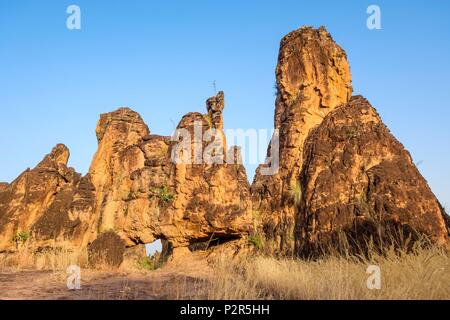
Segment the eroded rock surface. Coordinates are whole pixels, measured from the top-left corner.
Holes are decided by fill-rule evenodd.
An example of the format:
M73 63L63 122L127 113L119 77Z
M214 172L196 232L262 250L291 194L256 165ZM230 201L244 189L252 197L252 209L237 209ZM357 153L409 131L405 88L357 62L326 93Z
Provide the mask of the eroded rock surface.
M240 164L228 164L226 160L227 150L223 129L222 111L224 107L224 95L222 91L216 96L207 100L207 114L190 113L183 117L176 130L189 133L189 141L182 141L162 136L152 135L140 117L130 109L121 109L113 113L102 115L97 128L99 147L89 173L97 190L98 233L113 230L122 238L127 247L153 242L157 239L163 239L169 243L172 251L200 242L225 241L239 238L249 232L252 226L250 190L244 167ZM203 158L204 151L210 144L215 146L216 154L221 160L207 164ZM176 153L181 141L191 151L190 158L183 161L182 156ZM209 140L203 138L209 129L216 130ZM196 140L195 126L199 127L201 141ZM201 152L195 152L199 145Z
M278 88L274 121L279 137L279 169L268 176L266 169L275 163L276 150L269 147L268 158L272 162L259 166L251 188L241 161L240 149L226 144L222 114L225 104L225 97L222 91L206 101L206 113L188 113L181 120L174 135L169 137L152 134L140 115L126 107L101 115L97 125L98 148L87 175L83 176L67 166L70 151L63 145L58 145L33 169L27 170L11 183L0 183L0 254L15 254L25 242L32 255L51 250L85 251L91 266L118 266L145 257L144 245L162 239L164 261L170 254L181 262L190 251L205 250L220 244L228 243L213 252L229 251L232 256L247 244L247 235L255 231L254 219L259 220L259 227L276 253L312 255L344 234L356 246L377 235L380 240L374 244L381 247L392 234L417 239L421 234L438 244L448 241L449 219L403 147L389 132L376 112L363 97L353 97L349 65L346 55L324 28L316 29L304 27L289 34L282 40L276 74Z
M335 108L349 101L352 91L350 70L346 54L334 41L325 28L316 29L305 27L286 35L281 42L276 75L278 92L276 100L275 121L275 128L279 130L279 169L276 174L265 176L261 174L261 167L257 170L252 188L254 210L262 217L263 228L267 237L275 243L275 251L292 252L294 245L294 230L296 215L295 202L299 200L298 187L298 177L302 168L304 144L309 132L323 121L324 117Z
M261 216L261 227L268 240L274 247L275 252L288 253L294 252L306 256L322 252L325 247L335 244L344 236L351 247L363 247L371 238L377 248L392 244L396 245L410 237L410 244L425 235L435 243L445 243L448 237L442 208L402 145L389 133L376 112L363 97L355 97L349 102L352 92L350 71L345 52L336 44L323 27L317 30L307 27L293 32L282 39L277 70L277 81L278 91L275 114L275 128L279 129L279 171L274 175L265 176L260 173L266 165L259 168L252 186L253 210ZM268 156L273 156L269 147Z
M121 108L116 111L101 115L96 128L97 137L99 145L91 165L89 172L92 182L96 190L96 199L95 214L98 218L97 225L97 231L101 233L123 225L126 209L125 203L129 196L131 184L130 174L133 172L144 167L145 159L144 154L138 145L150 132L140 115L128 108Z
M73 219L69 218L70 210L74 201L74 196L83 185L85 179L72 168L66 167L69 156L69 151L66 146L59 144L33 170L27 170L0 193L0 245L1 251L14 251L19 242L31 241L35 250L40 250L44 247L49 246L62 245L67 239L72 247L82 243L89 223L82 222L90 219L89 215L83 221L79 218Z
M177 128L177 132L188 133L188 141L179 135L172 138L154 135L145 136L139 147L145 156L144 166L131 174L132 183L126 203L127 218L123 225L125 233L131 242L150 243L159 238L167 240L173 248L186 247L199 242L228 240L238 238L250 231L252 224L251 211L250 188L243 165L236 163L227 164L226 159L227 152L225 138L222 130L223 124L221 112L224 107L224 93L219 93L217 97L210 98L207 103L210 114L190 113L183 117ZM216 152L214 161L210 163L202 158L211 144ZM211 128L215 134L205 141L203 139ZM196 140L196 129L199 136L202 140ZM185 155L179 146L184 146ZM188 153L189 157L183 157ZM214 107L209 108L214 103Z
M0 193L0 243L2 252L15 252L18 248L18 241L28 243L31 251L42 252L51 248L60 247L87 251L90 266L110 265L116 267L129 257L137 259L146 255L142 245L162 239L168 252L163 252L164 256L181 248L187 248L198 243L207 243L214 245L243 237L249 232L252 226L250 188L243 165L239 163L227 163L227 157L240 158L237 148L227 149L223 128L224 93L220 93L207 101L207 114L189 113L180 122L178 129L191 135L183 141L185 148L192 151L191 158L186 161L177 161L179 141L164 136L152 135L140 115L128 108L121 108L113 112L101 115L96 130L99 145L88 174L83 177L67 166L69 151L65 146L59 145L34 169L26 171L10 185L2 183ZM211 144L214 149L206 162L206 150ZM197 124L200 129L200 141L195 137ZM209 129L214 133L208 136ZM200 146L200 152L195 151Z
M447 239L447 233L444 214L438 201L414 164L410 155L393 136L382 122L375 109L362 96L352 97L349 103L332 111L310 135L305 144L303 168L299 178L302 194L301 200L297 207L299 211L296 238L299 252L303 255L313 254L321 247L339 242L339 238L343 233L349 237L351 247L363 248L371 238L378 247L398 241L406 241L407 237L419 238L419 234L427 235L432 241L443 245Z
M105 232L98 237L93 243L89 245L88 249L89 255L89 265L97 267L119 267L122 263L124 259L125 249L125 242L114 232Z

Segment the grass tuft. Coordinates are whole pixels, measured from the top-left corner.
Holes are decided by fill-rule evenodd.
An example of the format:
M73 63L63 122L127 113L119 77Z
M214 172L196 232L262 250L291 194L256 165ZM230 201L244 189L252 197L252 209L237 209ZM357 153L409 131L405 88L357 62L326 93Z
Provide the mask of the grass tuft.
M248 239L248 243L253 246L259 250L265 249L264 248L264 239L262 235L258 234L253 234L255 235L250 235Z
M157 188L153 188L151 191L152 194L149 196L152 198L157 197L163 205L167 205L172 202L175 198L175 195L169 191L169 188L165 185Z
M138 268L141 269L146 270L153 271L157 269L154 259L151 258L153 257L146 257L141 259L136 263L138 264Z
M30 237L31 236L31 232L29 231L21 231L19 232L13 236L12 241L18 244L22 244L26 242Z

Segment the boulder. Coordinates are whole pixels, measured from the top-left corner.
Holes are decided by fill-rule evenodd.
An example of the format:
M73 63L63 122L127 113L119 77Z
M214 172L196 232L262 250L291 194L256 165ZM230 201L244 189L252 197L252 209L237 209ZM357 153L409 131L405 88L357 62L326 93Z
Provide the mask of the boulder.
M125 244L121 237L117 235L114 231L107 231L107 232L100 234L98 238L91 244L89 245L88 250L89 264L91 267L98 268L119 267L122 263L124 259L125 249Z
M345 52L336 44L324 28L316 29L304 27L289 34L282 40L277 69L277 94L275 116L275 128L280 130L274 138L279 138L279 171L271 175L261 174L268 164L258 167L252 187L253 209L261 217L260 228L276 253L290 254L295 253L305 256L318 255L331 246L344 247L352 251L367 249L370 242L378 249L391 245L412 245L415 241L425 237L435 243L444 244L448 238L443 210L424 179L413 163L410 155L385 127L377 113L363 97L352 97L351 76ZM274 154L269 146L268 159L273 162Z

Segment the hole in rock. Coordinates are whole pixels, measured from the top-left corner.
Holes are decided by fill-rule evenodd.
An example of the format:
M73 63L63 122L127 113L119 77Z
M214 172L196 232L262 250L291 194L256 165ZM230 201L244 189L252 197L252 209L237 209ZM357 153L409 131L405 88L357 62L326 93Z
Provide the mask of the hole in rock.
M226 243L232 241L236 240L240 238L239 236L231 236L227 235L229 236L214 236L210 238L201 240L201 239L195 242L194 242L189 245L189 249L191 252L208 250L210 248L218 246Z
M162 251L162 241L159 239L151 243L145 245L146 249L146 252L147 256L151 257L154 256L157 252L161 253Z
M164 265L167 261L171 255L173 250L173 247L170 242L165 239L161 238L162 239L158 239L152 243L145 244L146 252L147 257L154 267L158 268Z

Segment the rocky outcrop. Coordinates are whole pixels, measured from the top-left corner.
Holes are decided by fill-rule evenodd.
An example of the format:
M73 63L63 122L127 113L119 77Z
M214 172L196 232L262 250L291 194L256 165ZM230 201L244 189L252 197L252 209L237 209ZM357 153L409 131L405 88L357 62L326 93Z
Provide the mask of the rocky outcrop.
M409 154L384 126L375 110L361 97L355 97L349 102L352 93L350 72L345 52L337 45L323 27L317 30L305 27L291 33L282 40L277 69L277 93L275 116L275 128L279 130L279 170L275 175L265 175L260 174L267 164L258 169L252 186L253 208L261 217L261 229L276 251L287 254L295 252L303 256L318 254L331 245L341 245L338 241L345 237L346 247L362 249L370 241L375 242L375 247L380 248L384 245L406 243L408 236L410 244L424 235L435 243L444 243L448 238L442 210L437 200L413 163ZM269 160L274 158L269 147Z
M220 93L207 101L207 114L189 113L181 121L173 137L153 136L139 114L127 108L121 108L113 112L101 115L97 127L98 149L94 157L88 174L83 177L67 166L69 151L65 146L59 145L34 169L25 172L10 185L4 183L0 192L0 208L1 252L13 252L17 250L16 235L21 235L28 244L32 252L42 252L43 248L62 247L87 251L90 266L119 266L129 257L136 260L145 255L143 245L161 238L165 244L164 258L182 248L189 248L197 244L208 243L208 247L245 236L252 227L250 189L243 164L235 162L228 162L228 157L235 159L240 157L236 147L227 150L223 126L224 93ZM184 158L183 150L190 151L191 158Z
M335 43L330 35L323 27L317 30L309 27L304 27L285 36L281 42L277 70L276 68L277 92L275 116L275 129L279 129L279 171L272 175L261 175L262 166L257 170L252 188L254 210L262 217L262 224L266 236L275 243L275 251L292 252L294 245L294 229L297 212L295 203L298 199L298 179L303 163L303 153L305 141L310 131L322 122L325 116L335 108L349 101L352 91L350 69L345 52Z
M123 263L125 251L125 244L123 240L114 232L105 232L98 237L88 248L89 256L89 262L91 266L94 266L99 268L104 267L119 267Z
M210 125L215 128L221 130L223 129L223 121L222 112L224 108L224 92L220 92L214 97L209 98L206 103L207 107L208 116L211 122Z
M420 234L426 235L435 243L444 244L448 238L443 212L436 198L414 164L410 155L388 130L373 107L362 96L352 97L349 103L331 112L317 128L312 131L305 143L303 168L299 178L301 194L301 200L297 207L299 213L297 222L296 239L298 252L303 255L310 255L334 245L342 246L340 241L344 235L352 251L363 249L372 240L377 248L391 244L400 245L405 244L408 238L418 240Z
M449 216L447 212L446 212L444 207L440 205L441 211L443 214L445 223L447 227L448 238L450 242L450 214Z
M127 238L127 243L150 243L157 239L166 239L174 250L180 247L187 247L198 242L227 241L241 236L249 232L252 225L250 189L243 164L226 163L226 143L222 129L222 121L221 111L224 106L224 95L220 92L217 97L210 98L207 105L211 106L211 101L216 101L216 108L208 114L190 113L183 117L172 138L153 135L145 136L139 146L144 155L144 166L132 172L128 199L124 202L127 214L123 225L123 231ZM202 157L209 157L208 148L216 152L210 164ZM210 135L211 139L206 138Z
M208 114L190 113L183 117L173 137L165 137L151 134L139 115L128 109L120 109L110 114L102 115L97 128L99 147L90 170L93 183L97 191L96 199L97 233L100 238L104 232L115 232L124 242L127 247L153 242L158 239L163 239L169 243L171 251L200 242L221 242L241 237L249 231L252 225L250 190L244 167L240 164L227 164L226 159L226 143L223 132L222 111L224 107L224 94L222 92L207 101ZM213 162L208 164L202 159L210 145L214 145L213 151L218 151ZM185 160L180 153L183 149L191 151L191 157ZM208 141L208 131L213 131ZM187 133L189 137L183 137L182 133Z
M89 225L91 216L88 212L87 216L80 215L75 217L71 216L76 205L76 195L82 193L85 185L89 183L87 178L83 178L72 168L68 168L69 151L66 146L59 144L34 169L25 171L4 190L0 194L0 251L14 251L19 242L26 241L33 243L33 248L37 251L49 246L53 247L63 245L67 240L71 247L82 245ZM89 202L93 199L93 195L92 191L87 197Z
M45 213L38 218L31 228L32 237L30 241L36 243L41 243L40 247L45 246L52 247L56 244L62 244L67 241L70 247L74 248L86 245L90 239L90 234L95 217L93 213L95 190L88 177L81 178L79 174L73 184L64 186L56 193L48 209Z
M88 174L84 177L67 166L70 151L63 145L58 145L33 169L27 170L10 184L0 183L0 254L15 254L26 241L31 255L54 250L84 251L90 265L95 267L129 265L145 255L144 245L161 238L163 245L161 259L167 260L169 255L182 260L190 251L206 250L221 244L214 252L229 252L233 256L247 244L247 235L260 230L277 253L307 256L318 254L324 248L345 238L349 247L360 248L372 240L378 248L409 237L408 244L424 235L438 245L448 240L448 217L402 145L390 134L373 107L362 97L352 97L350 70L346 55L324 28L316 29L304 27L287 35L281 42L277 71L277 93L274 125L277 130L268 151L268 162L258 168L252 187L248 183L239 148L227 146L222 113L225 106L224 92L220 92L206 101L206 113L188 113L181 120L172 137L152 135L140 115L126 107L101 115L96 128L98 147Z
M174 242L182 243L187 240L192 244L199 241L205 241L239 238L241 233L249 232L252 225L250 188L243 165L235 160L239 157L239 152L233 147L228 150L222 127L223 92L215 98L208 100L208 107L211 123L205 115L194 113L186 115L180 123L177 129L188 133L192 140L191 147L191 161L186 163L175 163L173 170L175 197L173 205L176 214L185 225L178 229L187 231L189 236ZM171 154L178 158L185 156L179 154L179 143L171 144ZM196 125L204 140L196 142ZM213 99L216 106L210 108ZM196 150L197 146L201 146L200 151Z
M226 162L227 151L223 127L222 111L224 107L224 95L222 91L216 96L207 100L207 114L190 113L183 117L173 137L151 135L141 119L130 110L123 109L108 115L103 115L97 130L99 134L99 148L90 171L97 190L97 205L103 204L99 211L99 231L115 230L128 247L145 243L151 243L158 239L164 239L171 251L204 242L218 243L241 237L250 231L252 224L250 190L244 167L240 164ZM131 126L123 125L117 116L118 112L121 118L133 119ZM203 157L209 156L208 147L216 152L210 164ZM190 158L179 153L190 150ZM109 173L109 178L100 178L104 172ZM109 163L98 159L111 159ZM111 146L117 146L112 153ZM114 119L107 122L103 119Z

